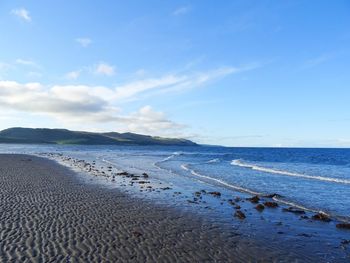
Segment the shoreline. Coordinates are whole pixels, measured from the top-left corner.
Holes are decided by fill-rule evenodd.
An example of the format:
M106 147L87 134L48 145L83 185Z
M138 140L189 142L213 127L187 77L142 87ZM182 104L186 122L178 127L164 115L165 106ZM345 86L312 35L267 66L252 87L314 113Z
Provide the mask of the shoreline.
M29 155L12 155L0 154L0 176L2 201L1 228L1 261L21 260L34 260L38 261L63 260L70 262L107 262L111 261L158 262L177 262L180 258L182 262L211 262L215 261L236 262L246 262L250 260L256 260L267 261L285 258L286 254L278 256L274 251L265 250L258 243L254 245L251 240L246 240L236 233L229 231L224 231L218 226L196 217L188 213L184 213L136 199L122 193L116 189L110 190L101 187L89 185L79 182L71 171L49 160ZM292 254L289 259L294 258L298 255Z
M39 221L33 222L38 217L62 218L61 212L65 221L72 223L74 227L62 226L60 231L66 235L65 240L66 244L62 244L62 238L57 240L50 240L52 248L61 247L61 254L66 255L61 259L69 259L73 262L81 260L106 262L122 258L129 261L141 262L157 262L167 260L171 262L180 258L182 262L236 262L259 261L291 262L298 261L309 262L326 260L323 255L314 254L297 243L297 248L288 246L293 240L284 239L285 244L268 243L264 240L250 234L253 230L252 222L242 222L232 216L233 224L225 224L194 212L190 209L183 209L179 206L164 205L140 198L134 197L132 193L124 192L117 188L110 189L102 185L90 184L79 179L76 172L49 159L28 155L0 155L0 177L2 181L17 169L20 174L25 174L25 178L12 178L11 185L20 192L27 191L27 187L19 183L33 184L33 179L39 176L39 185L32 186L34 191L27 193L28 198L38 200L29 204L24 201L21 213L25 210L33 216L25 219L27 224L43 224ZM35 206L39 204L45 207L52 203L53 198L58 211L50 211L56 208L51 206L49 215L46 211L36 210L36 215L28 206ZM34 255L26 252L28 256L46 256L47 252L34 250ZM58 231L50 229L42 233L37 229L42 236L51 236ZM53 183L51 191L43 191L40 185L46 186L45 182ZM1 246L1 256L5 253L9 244L4 246L5 239ZM20 225L20 229L28 234L28 229ZM4 172L5 167L10 168L11 172ZM39 249L45 244L36 244ZM88 222L81 220L89 216ZM96 248L101 248L97 255ZM90 241L89 246L83 244ZM6 259L10 259L12 255L8 255ZM102 230L96 233L96 228ZM17 256L22 254L16 251ZM50 196L46 198L41 195Z

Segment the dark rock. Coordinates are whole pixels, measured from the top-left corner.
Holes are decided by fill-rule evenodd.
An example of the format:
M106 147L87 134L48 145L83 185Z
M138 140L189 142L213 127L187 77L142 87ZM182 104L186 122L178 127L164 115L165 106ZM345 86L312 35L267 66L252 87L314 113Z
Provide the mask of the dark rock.
M265 202L264 204L265 206L270 208L274 208L278 207L278 203L274 202Z
M126 172L120 172L118 173L117 174L117 175L124 176L130 175Z
M330 222L331 220L329 216L325 214L320 212L321 213L318 213L312 216L312 219L325 222Z
M232 199L231 199L227 201L229 202L228 203L233 206L235 205L235 201L234 203Z
M237 197L233 200L236 202L240 202L241 200L241 198L239 197Z
M261 200L260 199L257 195L250 198L248 198L246 199L252 203L257 203Z
M237 205L234 207L234 208L238 210L241 209L241 206Z
M341 241L341 244L346 245L350 244L350 240L345 240L345 239Z
M209 192L209 194L213 195L211 196L220 197L221 195L221 193L219 192L213 191L215 192Z
M163 190L169 190L173 188L167 187L162 187L164 188L159 188Z
M198 192L198 191L193 194L198 197L201 196L201 192Z
M336 225L337 228L342 229L346 229L350 230L350 223L340 223Z
M148 178L150 176L146 173L144 173L142 174L144 178Z
M303 215L299 217L301 218L299 219L309 219L309 217L305 215Z
M265 208L265 206L261 204L259 204L255 207L256 209L256 210L260 211L260 212L264 210Z
M282 211L285 212L290 212L296 214L305 214L305 211L300 209L298 209L294 207L290 207L288 208L283 208Z
M276 193L271 193L273 194L264 195L264 197L269 198L280 197L282 196Z
M143 184L150 183L150 181L138 181L139 184Z
M239 210L237 210L234 215L236 217L242 220L246 218L245 214L241 211Z
M135 231L132 233L135 237L139 237L142 236L142 233L138 232L139 231Z

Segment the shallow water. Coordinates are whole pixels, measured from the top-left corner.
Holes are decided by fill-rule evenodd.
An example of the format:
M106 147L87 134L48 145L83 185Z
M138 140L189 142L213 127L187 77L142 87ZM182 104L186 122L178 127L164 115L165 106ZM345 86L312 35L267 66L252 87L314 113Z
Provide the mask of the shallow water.
M55 152L63 152L75 157L98 160L122 169L126 169L132 172L151 172L155 177L172 183L188 185L199 180L216 187L221 188L243 191L254 194L279 193L280 200L314 211L322 211L345 221L350 221L350 149L308 149L274 148L236 148L214 147L166 147L144 146L140 147L116 146L64 146L42 145L4 145L0 146L0 152L22 152L26 153Z
M81 179L88 183L101 184L110 188L117 188L141 198L178 208L193 211L209 218L218 224L227 226L251 238L260 240L272 248L282 248L286 251L295 251L306 256L315 255L322 258L327 262L347 262L350 258L350 246L342 242L349 240L350 245L350 230L340 230L335 227L339 221L350 221L350 149L303 149L257 148L196 147L98 146L27 145L0 145L0 153L20 153L35 154L51 158L77 170ZM265 209L263 213L254 209L256 204L244 200L254 194L263 195L272 193L279 194L273 198L282 206L278 209ZM125 171L139 175L145 172L149 174L150 184L144 185L133 183L132 178L111 177L119 171ZM294 214L283 212L283 205L299 207L307 211L306 219ZM311 216L318 211L328 213L334 221L327 223L311 220ZM236 211L230 200L239 197L241 201L236 202L247 217L243 222L233 216ZM101 176L84 171L84 163L94 163ZM216 198L209 194L196 194L203 189L208 193L215 190L221 192L221 198ZM272 200L263 197L262 202Z

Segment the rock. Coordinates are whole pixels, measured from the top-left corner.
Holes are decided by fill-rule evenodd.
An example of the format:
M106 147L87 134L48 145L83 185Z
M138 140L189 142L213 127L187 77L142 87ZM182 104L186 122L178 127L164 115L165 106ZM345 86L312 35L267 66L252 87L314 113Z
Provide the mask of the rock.
M265 206L270 208L274 208L278 207L278 203L274 202L265 202L264 204Z
M198 192L198 191L193 194L198 197L201 196L201 192Z
M282 211L285 212L290 212L296 214L305 214L305 211L300 209L298 209L294 207L290 207L288 208L283 208Z
M159 188L163 190L169 190L173 188L167 187L162 187L164 188Z
M236 202L240 202L241 200L241 198L239 197L237 197L233 200Z
M345 239L341 241L341 244L346 245L350 244L350 240L345 240Z
M144 173L142 174L144 178L148 178L150 176L146 173Z
M260 199L257 195L250 198L245 199L249 201L252 203L257 203L261 200Z
M234 203L232 199L229 199L228 202L230 205L234 206L235 205L235 201Z
M264 197L269 198L280 197L282 196L276 193L271 193L273 194L264 195Z
M135 237L139 237L142 236L142 233L138 232L139 231L135 231L132 233Z
M265 206L261 204L259 204L254 208L260 212L264 210L265 208Z
M221 195L221 193L219 192L213 191L215 192L209 192L209 194L213 195L211 196L220 197Z
M350 223L340 223L336 225L337 228L342 229L346 229L350 230Z
M237 210L234 215L236 217L242 220L246 218L245 214L241 211L239 210Z
M237 205L234 207L234 208L238 210L241 209L241 206Z
M126 172L120 172L116 174L122 176L126 176L129 174Z
M139 184L143 184L150 183L150 181L138 181Z
M309 219L309 217L305 215L303 215L299 217L301 218L299 219Z
M312 219L325 222L330 222L331 220L329 216L321 212L319 213L318 213L312 216Z

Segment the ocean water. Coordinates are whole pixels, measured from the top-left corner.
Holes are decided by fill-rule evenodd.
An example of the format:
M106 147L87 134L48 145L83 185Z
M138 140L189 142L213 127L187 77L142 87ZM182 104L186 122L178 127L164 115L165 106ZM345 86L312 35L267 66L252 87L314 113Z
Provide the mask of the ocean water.
M180 189L197 190L198 184L202 184L220 190L228 192L238 191L250 194L268 194L275 193L279 195L274 199L280 202L312 211L322 211L343 221L350 221L350 149L255 148L232 148L199 146L201 147L168 147L144 146L140 147L122 146L66 146L44 145L11 145L1 144L0 152L25 153L40 153L55 152L90 161L96 160L102 165L111 165L119 169L138 173L147 172L157 179L175 186Z

